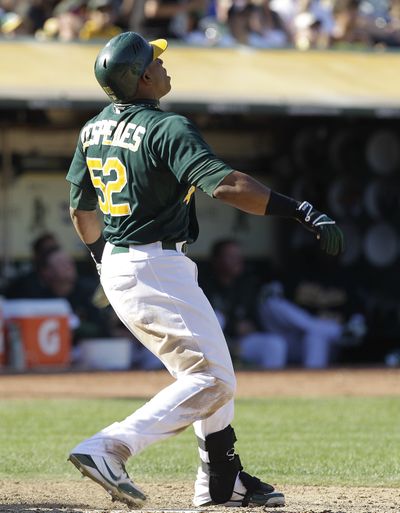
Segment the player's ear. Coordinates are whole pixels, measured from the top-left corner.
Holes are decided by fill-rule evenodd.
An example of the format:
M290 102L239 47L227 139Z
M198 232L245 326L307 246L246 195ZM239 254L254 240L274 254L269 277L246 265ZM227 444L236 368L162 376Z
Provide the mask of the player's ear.
M147 70L143 73L142 78L146 84L147 86L151 81L151 75Z

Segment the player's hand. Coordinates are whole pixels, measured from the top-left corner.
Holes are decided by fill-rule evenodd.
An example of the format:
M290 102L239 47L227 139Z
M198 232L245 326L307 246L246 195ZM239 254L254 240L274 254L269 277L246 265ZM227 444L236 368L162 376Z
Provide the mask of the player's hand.
M101 262L97 261L93 253L90 253L91 256L95 264L98 275L101 276L101 270L102 266Z
M298 205L296 219L307 229L313 232L320 241L320 246L322 250L331 255L338 255L344 250L344 241L343 234L339 227L337 226L335 221L326 215L318 211L308 202L305 201Z

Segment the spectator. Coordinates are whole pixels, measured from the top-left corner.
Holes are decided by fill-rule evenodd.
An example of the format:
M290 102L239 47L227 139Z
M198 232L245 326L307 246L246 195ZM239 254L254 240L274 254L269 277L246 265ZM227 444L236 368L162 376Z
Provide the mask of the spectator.
M335 24L332 36L332 45L336 47L341 46L356 46L369 47L373 46L373 38L371 32L371 25L367 17L362 15L359 8L360 0L336 0L333 11Z
M45 299L62 297L67 299L70 304L73 314L70 320L70 326L73 331L75 344L85 338L123 337L132 339L132 364L134 368L149 370L156 370L164 367L159 360L143 346L137 342L119 320L111 308L105 308L104 301L100 308L94 301L93 292L96 287L96 283L86 278L78 277L76 266L69 256L61 249L59 243L54 234L46 231L32 242L32 269L15 278L7 287L4 294L7 299ZM73 349L74 358L79 359L78 347Z
M257 298L259 290L259 283L255 276L245 271L244 260L241 247L235 240L228 239L218 241L213 247L211 254L211 261L212 273L200 275L200 283L216 313L227 340L230 351L236 364L244 363L263 368L282 368L286 362L286 343L283 337L270 333L263 333L258 317L257 304Z
M127 29L146 34L150 39L161 38L178 39L188 44L225 47L237 44L258 48L276 48L292 46L302 50L319 49L342 46L383 48L400 46L400 1L395 0L391 3L354 0L33 0L0 0L0 35L6 38L13 38L22 35L33 35L40 40L50 40L57 39L61 41L88 40L109 38Z
M344 1L342 0L337 2L335 12L337 21L336 32L336 36L343 34L339 41L352 44L361 44L379 48L396 47L400 46L399 4L398 0L386 3L374 2L368 2Z
M83 338L102 337L106 337L110 335L107 316L104 312L99 311L93 304L91 300L95 287L97 283L87 278L79 277L77 272L76 265L66 252L59 248L51 248L43 257L38 271L42 287L38 292L38 297L46 298L59 297L63 297L67 299L75 316L74 333L74 343Z
M145 6L146 0L121 0L120 8L118 15L117 24L122 27L123 30L128 30L140 33L144 32L143 31L143 25L145 17Z
M237 43L243 45L248 45L249 41L250 25L250 19L252 8L251 0L233 0L227 14L227 24L230 32Z
M32 1L26 0L18 3L22 6L18 12L26 18L29 28L29 34L35 34L38 30L42 29L45 22L52 14L54 8L57 3L57 0L36 0Z
M269 0L233 0L227 14L227 20L230 31L237 43L254 47L263 48L275 48L288 46L291 42L292 38L290 32L281 18L278 13L271 8Z
M122 29L116 25L117 13L114 0L89 0L88 5L88 18L81 30L79 36L81 40L104 39L109 39L117 35L122 32Z
M66 42L77 40L86 18L86 0L62 0L55 8L53 12L53 16L47 19L43 26L43 29L36 32L35 36L39 39L57 39L61 41Z
M312 12L304 12L295 17L295 47L300 50L320 49L324 49L328 47L329 43L328 39L322 30L322 23Z
M33 35L35 31L42 27L46 19L50 16L55 0L37 0L34 2L27 0L0 0L0 22L2 35L9 37L24 35Z
M262 48L280 48L289 46L292 42L292 36L279 14L271 8L270 0L263 0L259 3L254 3L253 7L250 13L249 26L250 27L249 42L251 46Z
M73 314L70 320L70 326L74 334L74 344L83 338L106 337L110 335L108 323L108 315L96 308L91 301L96 284L89 279L79 278L75 264L66 252L57 246L50 246L45 252L41 254L40 259L37 263L37 284L35 288L31 284L25 288L21 287L18 291L13 290L12 295L5 293L7 298L41 299L66 298L70 304Z
M147 37L155 39L160 38L178 39L186 36L191 29L192 20L191 15L194 14L199 17L205 16L206 10L206 0L147 0L144 7L145 17L143 25L143 30Z
M334 27L334 20L332 10L332 2L323 2L319 0L301 0L298 4L298 12L294 19L294 23L295 35L294 39L296 48L301 50L316 49L325 49L330 46L332 34Z

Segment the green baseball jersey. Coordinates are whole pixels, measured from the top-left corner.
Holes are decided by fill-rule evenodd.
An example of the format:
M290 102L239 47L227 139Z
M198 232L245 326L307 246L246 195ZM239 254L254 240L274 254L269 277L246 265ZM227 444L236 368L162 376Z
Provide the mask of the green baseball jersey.
M192 123L181 115L161 111L155 102L146 101L123 107L110 105L83 126L77 146L67 177L69 182L85 190L86 194L97 194L99 206L104 215L104 237L114 245L144 244L160 241L176 242L181 241L193 242L198 237L198 225L195 212L194 191L198 188L211 196L216 187L233 169L215 156Z

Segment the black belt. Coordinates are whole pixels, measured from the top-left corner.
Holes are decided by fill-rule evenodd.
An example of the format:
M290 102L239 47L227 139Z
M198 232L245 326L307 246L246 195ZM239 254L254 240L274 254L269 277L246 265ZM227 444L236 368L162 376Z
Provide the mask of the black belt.
M161 244L162 249L167 250L173 250L178 251L177 246L178 243L169 241L162 241ZM129 246L118 245L114 245L113 250L112 248L111 254L128 253L129 251ZM185 253L186 251L186 244L185 242L182 246L182 252Z
M177 243L175 242L162 241L161 243L162 249L169 250L177 250Z

